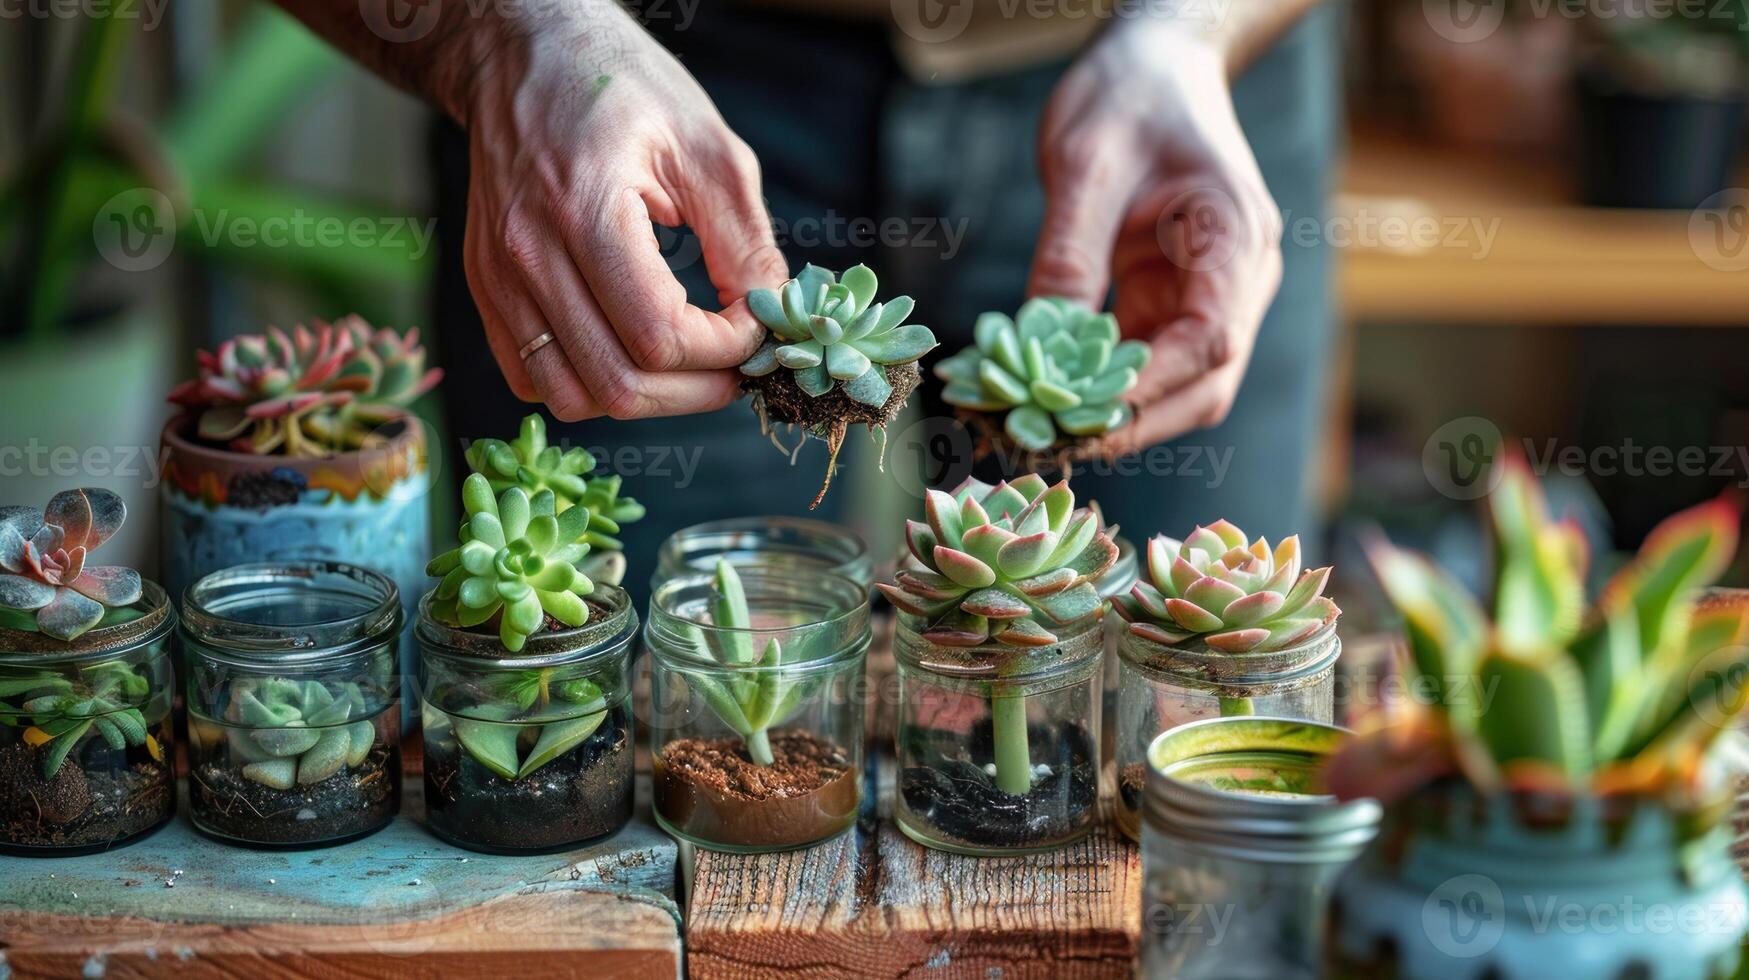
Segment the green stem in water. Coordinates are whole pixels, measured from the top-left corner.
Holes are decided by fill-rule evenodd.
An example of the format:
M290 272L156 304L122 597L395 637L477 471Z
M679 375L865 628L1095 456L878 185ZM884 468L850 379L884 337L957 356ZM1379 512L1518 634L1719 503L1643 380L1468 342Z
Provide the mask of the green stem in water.
M762 766L769 766L773 764L774 759L770 745L768 730L760 729L745 736L744 741L749 757L754 764Z
M996 768L996 784L1001 791L1010 795L1024 795L1031 790L1032 775L1026 718L1026 697L1022 694L993 692L991 698L992 734Z
M1255 707L1251 698L1245 697L1229 698L1223 697L1219 699L1220 714L1222 717L1243 716L1251 716L1255 714Z

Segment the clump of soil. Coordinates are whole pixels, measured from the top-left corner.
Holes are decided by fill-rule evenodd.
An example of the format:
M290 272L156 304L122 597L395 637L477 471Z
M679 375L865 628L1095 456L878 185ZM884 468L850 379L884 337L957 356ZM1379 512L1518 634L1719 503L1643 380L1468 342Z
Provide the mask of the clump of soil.
M1118 785L1121 803L1124 809L1132 813L1140 813L1146 782L1147 769L1142 763L1133 763L1123 767L1118 775Z
M288 467L279 467L269 471L239 472L231 478L227 487L226 502L236 508L265 509L277 506L289 506L298 503L307 487L307 481L302 474Z
M1007 478L1030 472L1063 474L1064 478L1072 475L1075 464L1100 458L1105 452L1104 436L1087 436L1056 444L1046 450L1032 450L1021 447L1009 437L1004 427L1006 412L996 413L956 409L956 415L973 435L973 459L992 459L1001 463L1002 475Z
M921 373L916 362L885 367L885 376L893 391L885 403L878 407L866 405L849 397L842 383L835 383L832 389L819 397L810 396L797 385L793 371L781 368L762 376L742 378L742 389L754 394L753 407L766 434L771 436L773 422L798 426L827 443L829 455L824 482L809 509L817 507L829 489L837 458L850 425L862 423L873 429L882 428L894 420L921 381Z
M1097 799L1097 774L1093 760L1095 737L1079 724L1061 723L1028 727L1034 775L1031 791L1020 796L1004 792L995 785L990 722L985 718L970 733L911 729L903 736L915 746L911 757L934 760L934 764L909 766L900 773L900 800L917 822L924 824L933 838L974 848L1047 846L1073 839L1092 825Z
M740 738L678 739L663 746L653 761L655 807L658 816L675 831L704 845L717 844L754 848L798 847L820 842L849 828L855 821L861 800L861 779L843 748L803 730L770 731L773 765L763 767L751 761Z
M233 842L281 847L326 846L365 836L387 825L399 810L401 784L399 747L379 741L359 766L344 768L322 781L281 790L244 777L239 767L215 761L197 765L190 773L191 815L196 828L209 835Z
M569 848L616 832L631 819L633 804L633 750L623 709L618 709L584 742L519 780L506 780L486 767L457 745L453 751L427 754L424 773L427 823L432 832L459 846L491 852L525 853Z
M0 749L0 850L31 854L47 849L70 852L103 850L143 835L171 819L175 804L174 779L169 765L151 755L144 745L114 751L97 739L92 744L76 748L61 765L52 780L43 778L41 750L19 741ZM161 727L152 731L156 740L166 739L168 732Z

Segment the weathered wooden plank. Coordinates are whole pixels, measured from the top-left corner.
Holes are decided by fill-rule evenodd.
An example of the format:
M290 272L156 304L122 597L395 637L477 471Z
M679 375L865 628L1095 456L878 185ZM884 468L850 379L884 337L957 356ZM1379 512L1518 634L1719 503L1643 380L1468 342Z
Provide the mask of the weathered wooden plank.
M187 973L197 976L382 976L456 967L478 975L627 977L674 979L681 969L680 918L673 896L677 849L650 821L644 799L632 824L609 840L585 848L544 856L483 856L454 848L429 835L418 821L423 808L417 746L411 743L403 815L394 825L364 840L325 850L258 852L199 838L183 817L145 841L110 853L63 859L0 858L0 978Z

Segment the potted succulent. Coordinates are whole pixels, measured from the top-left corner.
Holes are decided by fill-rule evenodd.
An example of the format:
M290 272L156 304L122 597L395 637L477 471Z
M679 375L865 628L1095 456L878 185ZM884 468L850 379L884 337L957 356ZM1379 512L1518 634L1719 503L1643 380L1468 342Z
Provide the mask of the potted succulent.
M974 327L974 344L936 364L935 373L946 384L942 399L955 406L980 435L981 452L1016 450L1066 459L1084 458L1094 452L1101 437L1129 423L1134 411L1121 398L1138 383L1138 373L1149 361L1150 347L1138 340L1121 340L1116 318L1061 298L1041 297L1027 301L1014 319L997 312L982 313Z
M57 493L43 511L21 506L0 507L0 851L36 855L74 854L114 847L152 832L173 817L176 796L171 747L171 667L168 642L175 616L163 590L131 569L94 564L95 553L125 521L125 505L117 495L98 488Z
M742 852L775 851L810 845L838 835L854 825L863 797L863 667L870 640L869 593L863 584L828 572L768 565L737 567L719 557L714 574L679 576L661 584L652 598L646 641L652 657L653 777L656 818L670 833L708 849Z
M463 484L464 520L458 547L432 559L426 571L442 581L422 600L419 625L426 817L430 830L453 844L486 852L523 853L562 849L613 833L630 819L633 800L633 748L629 666L638 619L624 590L593 582L585 571L590 548L586 539L599 515L583 504L560 509L553 488L530 495L518 484L495 496L488 477L475 472Z
M200 577L235 565L265 561L323 559L364 564L387 573L408 602L424 588L417 556L427 552L430 535L424 428L407 406L441 379L440 369L427 369L417 331L376 330L354 315L343 320L237 337L199 355L199 376L175 388L169 400L182 409L161 434L166 458L160 496L162 555L166 586L178 597Z
M1749 648L1742 602L1702 602L1702 588L1727 568L1737 547L1740 509L1724 499L1667 519L1588 609L1585 594L1587 547L1576 523L1551 521L1539 489L1521 461L1514 461L1489 499L1497 547L1492 620L1469 593L1424 558L1378 543L1370 556L1386 592L1405 619L1412 687L1432 695L1343 747L1329 769L1329 786L1342 798L1375 797L1387 807L1380 838L1336 887L1331 946L1340 975L1435 977L1651 976L1710 977L1735 975L1747 917L1744 885L1729 853L1731 780L1710 747L1737 724L1749 699Z
M1324 594L1331 568L1302 570L1298 535L1290 536L1271 547L1265 538L1252 539L1230 522L1223 520L1196 529L1182 541L1158 534L1146 548L1147 577L1114 602L1114 610L1129 626L1120 648L1121 673L1117 709L1118 825L1133 837L1138 833L1149 746L1156 735L1188 722L1215 716L1260 715L1331 723L1334 712L1334 670L1342 646L1336 631L1340 609Z
M402 626L401 601L395 583L375 571L340 563L308 561L239 565L201 578L183 596L181 630L189 740L189 796L192 825L205 835L230 843L269 848L327 846L362 837L388 825L398 811L401 791L398 645Z
M581 540L591 548L584 558L583 570L593 583L621 585L626 567L622 543L616 536L623 525L642 519L647 511L635 499L621 496L622 479L619 475L591 476L596 464L594 457L581 447L565 450L548 444L545 421L538 413L523 418L517 438L509 442L485 438L471 443L463 455L471 470L486 477L494 494L519 486L531 497L544 489L553 491L556 514L582 505L590 516Z
M768 339L740 368L763 431L777 441L772 424L781 423L801 429L804 437L825 441L829 450L825 479L810 508L817 507L828 491L838 455L850 424L862 423L879 439L921 380L916 362L938 344L931 330L920 324L901 325L915 305L908 295L876 303L877 276L860 264L839 276L828 270L809 265L779 290L755 289L747 297L752 314L769 330ZM801 447L784 448L791 455Z
M907 521L906 544L919 568L901 568L893 583L879 586L900 612L895 645L900 679L898 825L908 836L930 847L970 854L1001 854L1047 850L1081 838L1094 824L1100 756L1098 725L1105 603L1094 584L1117 559L1118 549L1095 511L1076 506L1067 481L1048 486L1037 474L991 486L970 478L952 494L929 490L925 503L926 522Z

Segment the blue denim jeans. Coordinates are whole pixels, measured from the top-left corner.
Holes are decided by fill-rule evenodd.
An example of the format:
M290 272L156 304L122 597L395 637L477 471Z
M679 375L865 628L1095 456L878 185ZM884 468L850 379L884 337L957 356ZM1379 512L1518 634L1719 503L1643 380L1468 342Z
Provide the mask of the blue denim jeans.
M691 25L663 39L705 87L730 125L759 155L777 237L795 269L807 261L840 270L861 262L877 270L883 295L901 291L918 299L915 321L930 324L942 342L937 357L964 346L979 311L1013 311L1021 303L1044 206L1036 165L1036 124L1064 64L956 84L922 85L908 79L892 59L883 25L854 24L724 4L703 4ZM1136 540L1161 531L1177 536L1222 516L1269 537L1313 529L1307 481L1318 432L1332 320L1329 261L1324 244L1296 244L1289 236L1281 290L1265 321L1234 409L1221 426L1183 436L1121 467L1078 469L1074 484L1079 499L1093 499ZM595 449L605 468L625 474L626 491L648 504L650 517L625 531L632 586L643 584L661 538L679 526L722 517L806 512L826 456L816 443L792 466L763 438L745 403L709 415L624 422L600 420L555 428L555 437ZM1302 22L1235 84L1236 106L1273 196L1292 221L1321 220L1337 129L1336 10L1325 6ZM447 126L436 136L442 261L436 316L450 422L461 438L511 434L526 408L510 396L485 345L460 267L467 156L460 132ZM930 378L916 399L925 421L897 425L888 474L877 477L872 443L851 435L834 489L816 515L859 525L913 508L922 483L953 483L971 471L966 434L948 423ZM690 232L659 229L669 262L702 306L716 302ZM921 457L921 473L905 457Z

